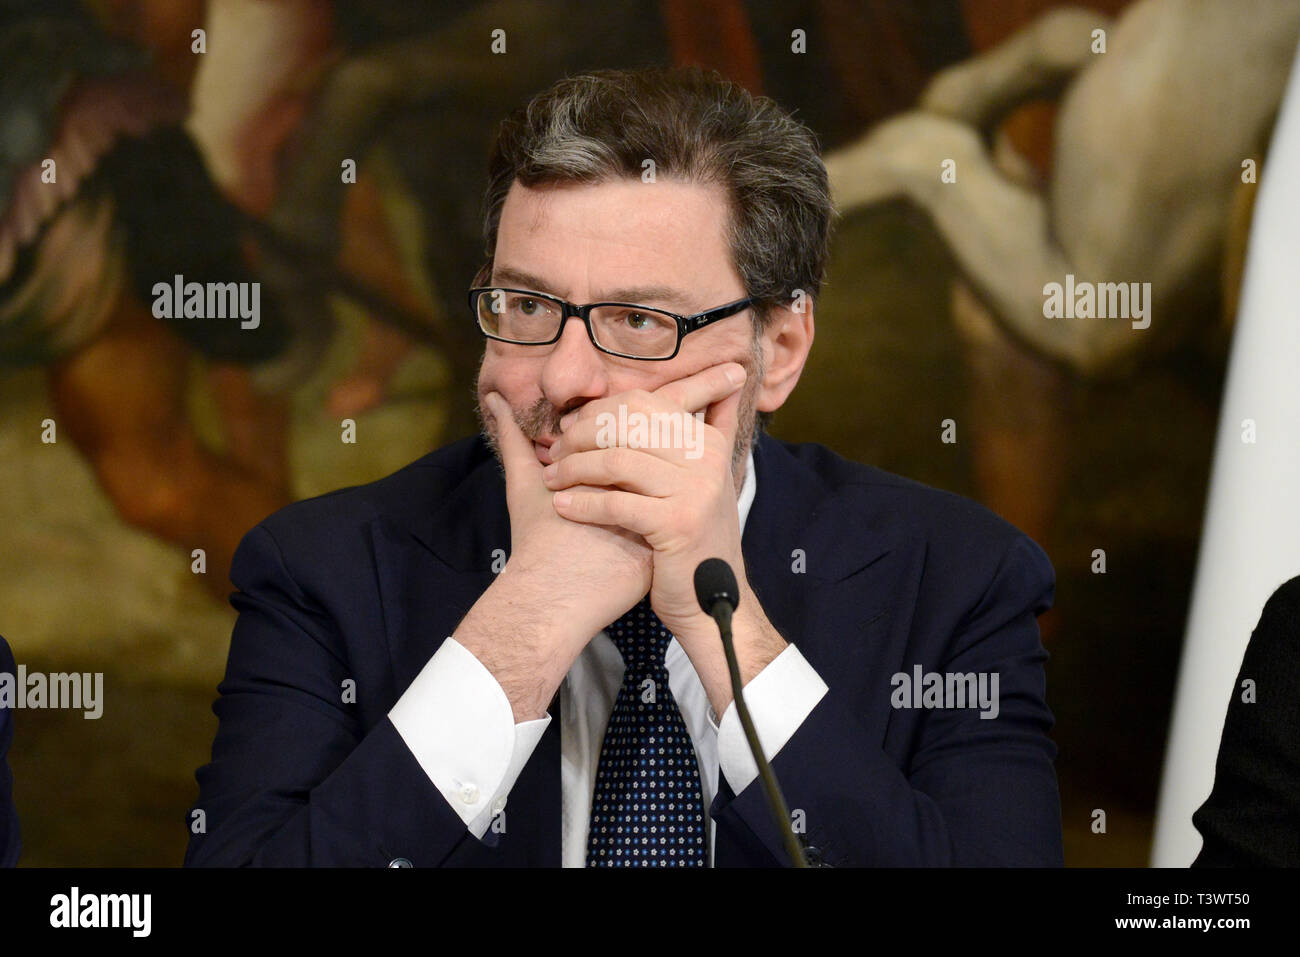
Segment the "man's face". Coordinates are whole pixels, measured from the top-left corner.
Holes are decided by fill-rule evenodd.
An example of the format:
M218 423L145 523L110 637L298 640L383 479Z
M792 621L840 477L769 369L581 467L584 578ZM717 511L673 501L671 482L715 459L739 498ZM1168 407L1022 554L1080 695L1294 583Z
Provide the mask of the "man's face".
M650 184L631 178L589 185L529 188L513 184L502 209L490 285L547 293L577 304L601 301L631 302L688 316L747 297L745 288L732 263L725 236L726 198L720 187L661 180ZM560 340L551 346L516 345L487 340L476 388L485 435L496 450L495 424L483 416L483 396L495 390L509 402L524 434L534 440L538 460L550 464L549 447L559 435L559 417L593 400L637 389L650 391L714 365L734 360L746 368L733 466L738 488L754 429L762 353L750 309L684 336L678 356L664 362L620 358L596 350L579 318L566 321Z

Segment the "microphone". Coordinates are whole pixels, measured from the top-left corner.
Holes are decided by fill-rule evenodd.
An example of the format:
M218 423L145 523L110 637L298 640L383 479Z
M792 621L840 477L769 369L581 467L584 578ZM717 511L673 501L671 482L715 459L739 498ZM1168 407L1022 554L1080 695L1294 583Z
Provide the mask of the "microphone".
M727 562L719 558L709 558L699 564L694 575L695 594L702 610L715 619L718 625L727 662L734 699L740 721L760 776L771 812L793 866L797 868L809 867L801 847L793 832L789 812L776 778L764 755L744 698L739 668L733 644L731 625L732 615L739 603L739 588L733 571Z
M699 564L694 575L694 585L697 598L703 610L711 616L715 615L715 605L719 602L725 603L728 609L726 613L728 617L739 605L739 589L734 573L727 562L719 558L709 558Z

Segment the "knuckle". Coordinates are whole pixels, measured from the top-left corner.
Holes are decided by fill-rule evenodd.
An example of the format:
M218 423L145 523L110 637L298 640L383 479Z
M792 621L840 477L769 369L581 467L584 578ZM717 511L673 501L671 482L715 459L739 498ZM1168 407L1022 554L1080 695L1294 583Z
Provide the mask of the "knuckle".
M560 464L557 476L571 483L577 483L585 481L589 478L593 468L589 452L578 452L565 457Z
M610 449L603 459L606 466L605 471L606 477L611 471L625 472L630 470L636 457L636 453L629 448L620 446Z

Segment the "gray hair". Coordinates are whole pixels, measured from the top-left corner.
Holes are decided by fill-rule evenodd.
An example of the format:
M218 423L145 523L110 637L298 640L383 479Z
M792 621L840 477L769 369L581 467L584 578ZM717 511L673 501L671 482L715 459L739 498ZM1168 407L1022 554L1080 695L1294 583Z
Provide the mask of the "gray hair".
M604 70L562 79L503 120L491 152L484 227L487 261L475 284L486 283L490 277L502 207L514 180L525 186L559 183L594 184L617 178L641 178L646 160L653 160L656 175L723 187L729 199L727 237L733 261L749 296L757 300L754 312L758 328L769 320L771 307L790 300L800 289L810 300L818 294L825 276L833 211L826 172L814 133L767 97L757 97L713 71L681 67L623 71Z

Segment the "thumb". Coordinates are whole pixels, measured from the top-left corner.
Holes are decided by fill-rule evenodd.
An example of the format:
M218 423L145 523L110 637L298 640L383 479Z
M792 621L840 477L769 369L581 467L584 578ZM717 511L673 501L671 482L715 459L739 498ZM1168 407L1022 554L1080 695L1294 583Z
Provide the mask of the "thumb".
M539 473L535 477L537 485L541 483L540 474L542 466L537 460L532 443L523 433L516 421L511 407L507 401L496 392L489 392L485 397L485 401L496 423L496 437L506 475L507 488L532 472Z

